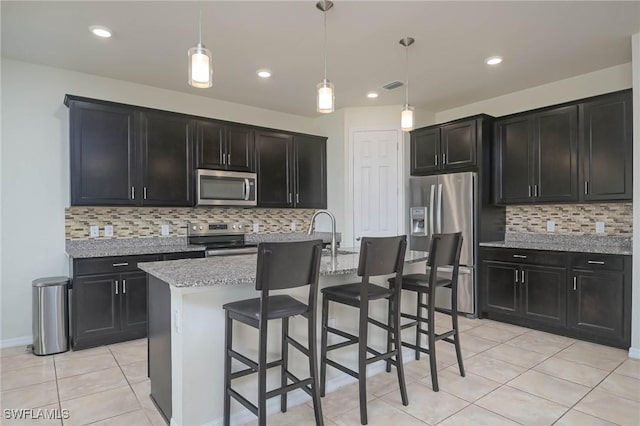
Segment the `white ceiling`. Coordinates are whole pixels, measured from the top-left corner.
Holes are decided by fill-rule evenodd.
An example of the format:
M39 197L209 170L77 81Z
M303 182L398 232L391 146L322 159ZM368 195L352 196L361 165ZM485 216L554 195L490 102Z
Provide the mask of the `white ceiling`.
M322 80L322 13L315 8L315 0L302 1L102 2L24 2L1 1L2 56L270 109L308 116L315 116L315 85ZM622 2L499 2L355 1L337 0L327 16L329 57L328 78L336 85L336 107L404 104L404 89L385 92L379 86L394 80L405 80L404 49L398 42L403 36L413 36L417 41L410 49L410 104L432 111L440 111L484 99L631 61L631 35L640 32L640 1ZM209 89L194 89L187 85L187 50L197 42L197 21L200 8L203 15L203 43L214 52L214 86ZM115 35L106 41L89 34L88 27L94 24L108 26ZM503 65L488 68L483 59L492 55L504 55ZM262 80L255 75L258 68L270 68L274 73L272 79ZM366 99L366 92L377 88L381 96L375 100Z

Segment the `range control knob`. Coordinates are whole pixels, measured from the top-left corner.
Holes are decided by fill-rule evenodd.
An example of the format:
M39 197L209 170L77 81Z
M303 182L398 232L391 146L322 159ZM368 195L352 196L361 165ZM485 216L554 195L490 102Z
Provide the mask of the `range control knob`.
M243 226L241 223L239 226L238 224L238 229L242 229L243 227Z
M199 229L202 230L204 229L203 226L199 226Z
M195 226L194 224L192 227L193 230L196 230L197 228L196 224Z
M232 229L236 230L234 229L237 229L237 227L238 226L234 225L233 224Z

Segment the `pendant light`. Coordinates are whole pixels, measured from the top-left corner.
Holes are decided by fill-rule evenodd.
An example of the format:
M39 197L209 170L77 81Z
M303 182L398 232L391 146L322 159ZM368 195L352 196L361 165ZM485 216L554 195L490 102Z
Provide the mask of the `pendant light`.
M324 79L317 86L317 112L322 113L330 113L334 112L335 106L335 101L334 86L327 78L327 58L326 35L326 12L334 6L333 2L328 0L321 0L315 5L319 10L323 12L324 22Z
M212 78L212 52L202 44L202 13L200 10L199 23L199 40L198 44L188 50L188 69L189 77L188 81L189 85L198 88L207 88L212 87L213 83Z
M399 43L405 47L406 57L406 70L405 93L405 103L403 106L401 114L401 129L407 132L413 130L414 124L414 108L409 105L409 56L408 51L410 46L414 43L414 39L410 37L407 37L400 40Z

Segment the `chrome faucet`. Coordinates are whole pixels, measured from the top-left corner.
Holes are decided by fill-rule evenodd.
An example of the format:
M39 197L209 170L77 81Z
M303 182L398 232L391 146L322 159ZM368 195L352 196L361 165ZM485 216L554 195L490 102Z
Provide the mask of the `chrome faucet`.
M336 226L336 220L334 215L330 211L326 210L317 210L312 216L308 230L308 235L311 235L313 233L315 220L320 214L324 214L328 215L331 221L332 226L331 255L332 259L337 257Z

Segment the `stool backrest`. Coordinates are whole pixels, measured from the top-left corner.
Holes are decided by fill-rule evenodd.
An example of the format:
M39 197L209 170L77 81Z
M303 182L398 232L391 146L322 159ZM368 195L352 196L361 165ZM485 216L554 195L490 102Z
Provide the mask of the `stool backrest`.
M259 243L256 278L256 290L276 290L311 285L317 285L319 275L322 240L309 240L311 241Z
M402 273L406 248L406 235L401 236L387 237L363 237L361 243L358 271L358 276L368 276L366 277L385 275L397 273Z
M457 278L457 271L459 264L463 239L461 231L457 233L441 234L433 234L427 265L430 267L432 275L436 273L438 267L454 265L454 274Z

